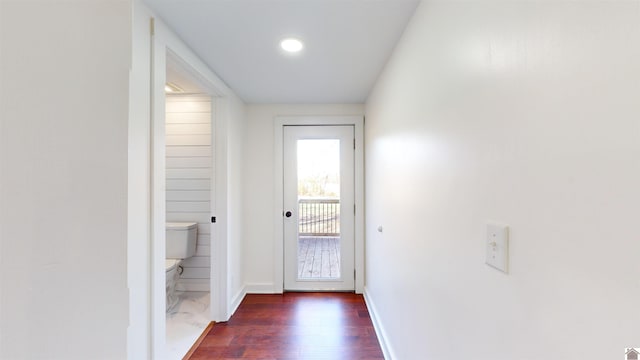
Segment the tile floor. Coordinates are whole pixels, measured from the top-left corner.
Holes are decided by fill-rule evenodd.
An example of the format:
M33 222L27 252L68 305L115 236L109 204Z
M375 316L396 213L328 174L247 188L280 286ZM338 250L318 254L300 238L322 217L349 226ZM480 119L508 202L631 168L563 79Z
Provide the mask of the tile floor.
M167 314L166 331L166 360L181 360L201 334L210 322L209 315L210 294L207 292L177 292L179 300L176 306Z

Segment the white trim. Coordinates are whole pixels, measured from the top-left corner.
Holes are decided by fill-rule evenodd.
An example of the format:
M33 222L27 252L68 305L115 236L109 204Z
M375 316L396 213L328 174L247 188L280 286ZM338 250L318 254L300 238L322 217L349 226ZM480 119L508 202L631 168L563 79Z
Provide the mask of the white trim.
M283 150L283 127L285 124L285 118L276 116L274 130L274 182L275 186L274 191L274 279L274 293L283 293L284 289L284 232L282 218L284 209L283 190L283 183L284 179L283 172L283 160L282 156Z
M355 260L354 264L356 272L355 283L355 292L359 294L363 294L365 287L365 221L364 172L364 116L361 116L355 124L355 137L356 141L355 150L355 195L356 210L355 219Z
M246 287L244 285L238 292L231 300L228 311L229 318L233 315L238 308L241 303L244 299L247 293L246 291Z
M364 293L364 299L377 336L385 359L389 360L396 359L394 352L388 340L387 333L384 328L378 315L377 309L366 287L365 286Z
M157 36L159 26L155 26L156 32L151 37L151 47L152 51L151 68L152 72L151 81L151 132L150 137L151 141L151 205L150 209L151 217L151 272L150 276L151 286L151 297L150 301L151 315L151 359L163 359L166 348L166 280L164 275L166 270L162 260L166 258L165 249L166 240L165 235L166 198L165 183L165 137L164 133L165 119L165 93L162 84L166 83L166 45L161 42L162 36Z
M227 311L228 307L228 284L227 280L228 262L228 236L227 221L228 217L227 194L227 124L230 117L228 99L220 98L215 101L215 145L215 189L214 193L216 207L211 216L216 216L216 223L213 227L210 250L211 264L211 297L212 321L227 321L230 315Z
M278 288L272 283L250 283L245 285L246 293L249 294L275 294L282 293L281 288L278 292Z
M364 245L365 241L364 232L364 138L364 117L359 115L347 116L277 116L274 120L274 202L275 206L274 211L274 293L283 293L284 273L284 244L282 223L283 199L283 161L282 157L283 147L283 126L288 125L353 125L355 129L356 146L355 153L355 201L356 205L355 228L355 268L356 272L355 293L363 293L365 276L364 269Z
M150 15L147 9L134 1L132 15L132 61L130 71L128 137L128 197L127 273L129 293L129 326L127 330L127 359L151 359L151 313L150 308L151 286L150 280L151 262L150 243L151 239L150 188L151 171L150 166L150 110L151 52Z

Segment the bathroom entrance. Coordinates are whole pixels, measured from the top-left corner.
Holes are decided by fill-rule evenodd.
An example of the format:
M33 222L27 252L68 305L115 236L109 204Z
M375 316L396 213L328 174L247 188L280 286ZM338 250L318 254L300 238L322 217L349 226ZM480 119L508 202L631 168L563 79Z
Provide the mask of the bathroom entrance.
M169 60L167 66L165 133L166 157L166 273L166 359L182 359L212 319L210 308L211 257L210 252L212 233L211 215L215 208L215 184L213 176L214 171L214 142L213 125L214 103L209 95L201 93L199 88L186 81L184 76L177 76L176 64Z
M151 145L151 183L152 247L151 272L152 283L151 306L151 351L166 360L182 359L197 339L213 320L225 320L226 302L220 299L227 297L219 279L227 277L223 269L211 266L220 262L219 257L224 258L223 247L226 236L212 220L216 216L224 216L226 209L218 206L216 200L225 188L216 186L216 176L225 176L225 169L216 158L219 141L215 126L226 119L221 113L226 100L203 71L198 69L199 64L177 40L170 37L159 36L154 40Z

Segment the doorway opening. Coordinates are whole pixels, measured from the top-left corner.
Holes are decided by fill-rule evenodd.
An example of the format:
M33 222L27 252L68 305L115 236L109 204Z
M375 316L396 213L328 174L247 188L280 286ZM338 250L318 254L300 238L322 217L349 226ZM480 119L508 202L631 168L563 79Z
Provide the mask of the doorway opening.
M215 209L214 152L215 101L198 79L194 78L174 54L167 52L166 67L164 134L165 144L165 192L166 256L166 359L181 359L211 322L211 257L212 227L210 218ZM191 231L192 239L188 239L187 231Z
M227 260L228 252L227 223L228 207L226 201L228 190L226 181L228 165L225 149L228 123L230 118L229 101L230 90L186 45L161 23L151 18L150 59L151 85L149 143L150 154L149 159L150 200L149 204L150 222L150 293L149 300L151 313L149 326L151 358L181 359L189 349L184 347L178 353L170 352L171 336L175 335L183 341L190 337L189 347L202 333L191 330L186 337L182 326L170 335L167 320L167 304L171 305L171 299L167 299L167 240L175 226L174 222L180 223L177 228L197 231L195 251L187 251L178 270L182 275L175 283L175 290L191 294L199 292L208 294L208 300L200 301L204 319L201 324L228 320L232 309L229 304ZM215 218L224 219L216 223Z

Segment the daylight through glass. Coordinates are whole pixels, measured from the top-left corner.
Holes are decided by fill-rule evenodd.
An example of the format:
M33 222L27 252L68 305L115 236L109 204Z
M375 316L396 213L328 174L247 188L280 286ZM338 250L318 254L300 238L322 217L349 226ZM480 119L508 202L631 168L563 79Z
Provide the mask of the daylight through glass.
M297 141L298 216L298 280L304 280L335 279L340 277L340 140L334 139L311 139Z

